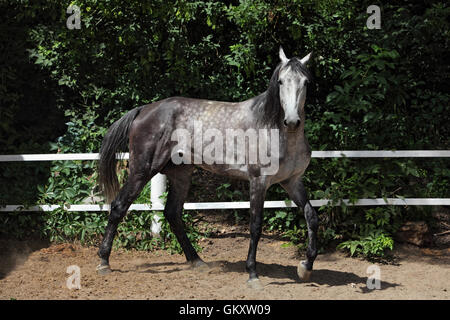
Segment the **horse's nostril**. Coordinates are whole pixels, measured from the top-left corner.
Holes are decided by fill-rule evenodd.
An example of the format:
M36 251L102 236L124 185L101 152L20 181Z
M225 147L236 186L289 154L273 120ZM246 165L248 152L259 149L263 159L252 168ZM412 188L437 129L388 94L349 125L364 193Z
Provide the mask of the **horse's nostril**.
M285 119L283 122L284 126L290 128L291 130L294 129L298 128L301 122L300 119L299 119L294 122L295 121L289 122Z

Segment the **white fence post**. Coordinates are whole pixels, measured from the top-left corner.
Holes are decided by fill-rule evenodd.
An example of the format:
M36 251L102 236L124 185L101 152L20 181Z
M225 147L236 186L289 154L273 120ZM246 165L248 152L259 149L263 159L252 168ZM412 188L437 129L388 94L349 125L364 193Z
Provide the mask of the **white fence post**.
M166 176L162 174L158 173L151 180L151 201L152 207L156 205L164 207L163 201L161 197L166 190ZM161 228L161 224L159 216L155 215L154 214L153 221L151 226L151 230L154 235L159 235Z

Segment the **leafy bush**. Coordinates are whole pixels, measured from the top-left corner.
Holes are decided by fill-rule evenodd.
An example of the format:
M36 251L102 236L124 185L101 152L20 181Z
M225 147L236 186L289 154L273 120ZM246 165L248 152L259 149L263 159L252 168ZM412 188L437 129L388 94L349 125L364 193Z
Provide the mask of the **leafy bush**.
M382 233L371 233L371 234L361 237L357 240L351 240L345 241L341 243L336 247L339 249L348 249L352 257L355 254L361 254L366 257L375 257L373 256L382 257L385 255L385 250L388 249L393 250L393 239L390 237Z

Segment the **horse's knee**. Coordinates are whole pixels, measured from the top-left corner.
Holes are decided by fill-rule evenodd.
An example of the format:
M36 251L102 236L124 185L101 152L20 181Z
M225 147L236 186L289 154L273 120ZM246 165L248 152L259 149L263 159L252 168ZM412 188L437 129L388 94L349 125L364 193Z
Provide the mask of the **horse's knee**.
M305 214L305 218L307 222L308 226L311 230L316 231L318 228L318 217L317 213L310 203L307 203L304 209Z
M318 219L317 215L314 215L310 220L309 222L310 226L311 229L315 232L317 231L319 223L318 224Z

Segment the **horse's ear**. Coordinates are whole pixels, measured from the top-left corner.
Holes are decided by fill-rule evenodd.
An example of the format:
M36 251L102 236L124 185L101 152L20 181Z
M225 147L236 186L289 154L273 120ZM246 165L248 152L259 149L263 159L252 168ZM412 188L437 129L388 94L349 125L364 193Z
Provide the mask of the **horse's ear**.
M284 52L282 47L280 45L279 51L279 55L280 59L284 65L285 64L290 60L286 57L286 56Z
M312 52L311 52L308 54L299 61L304 65L307 65L312 55Z

